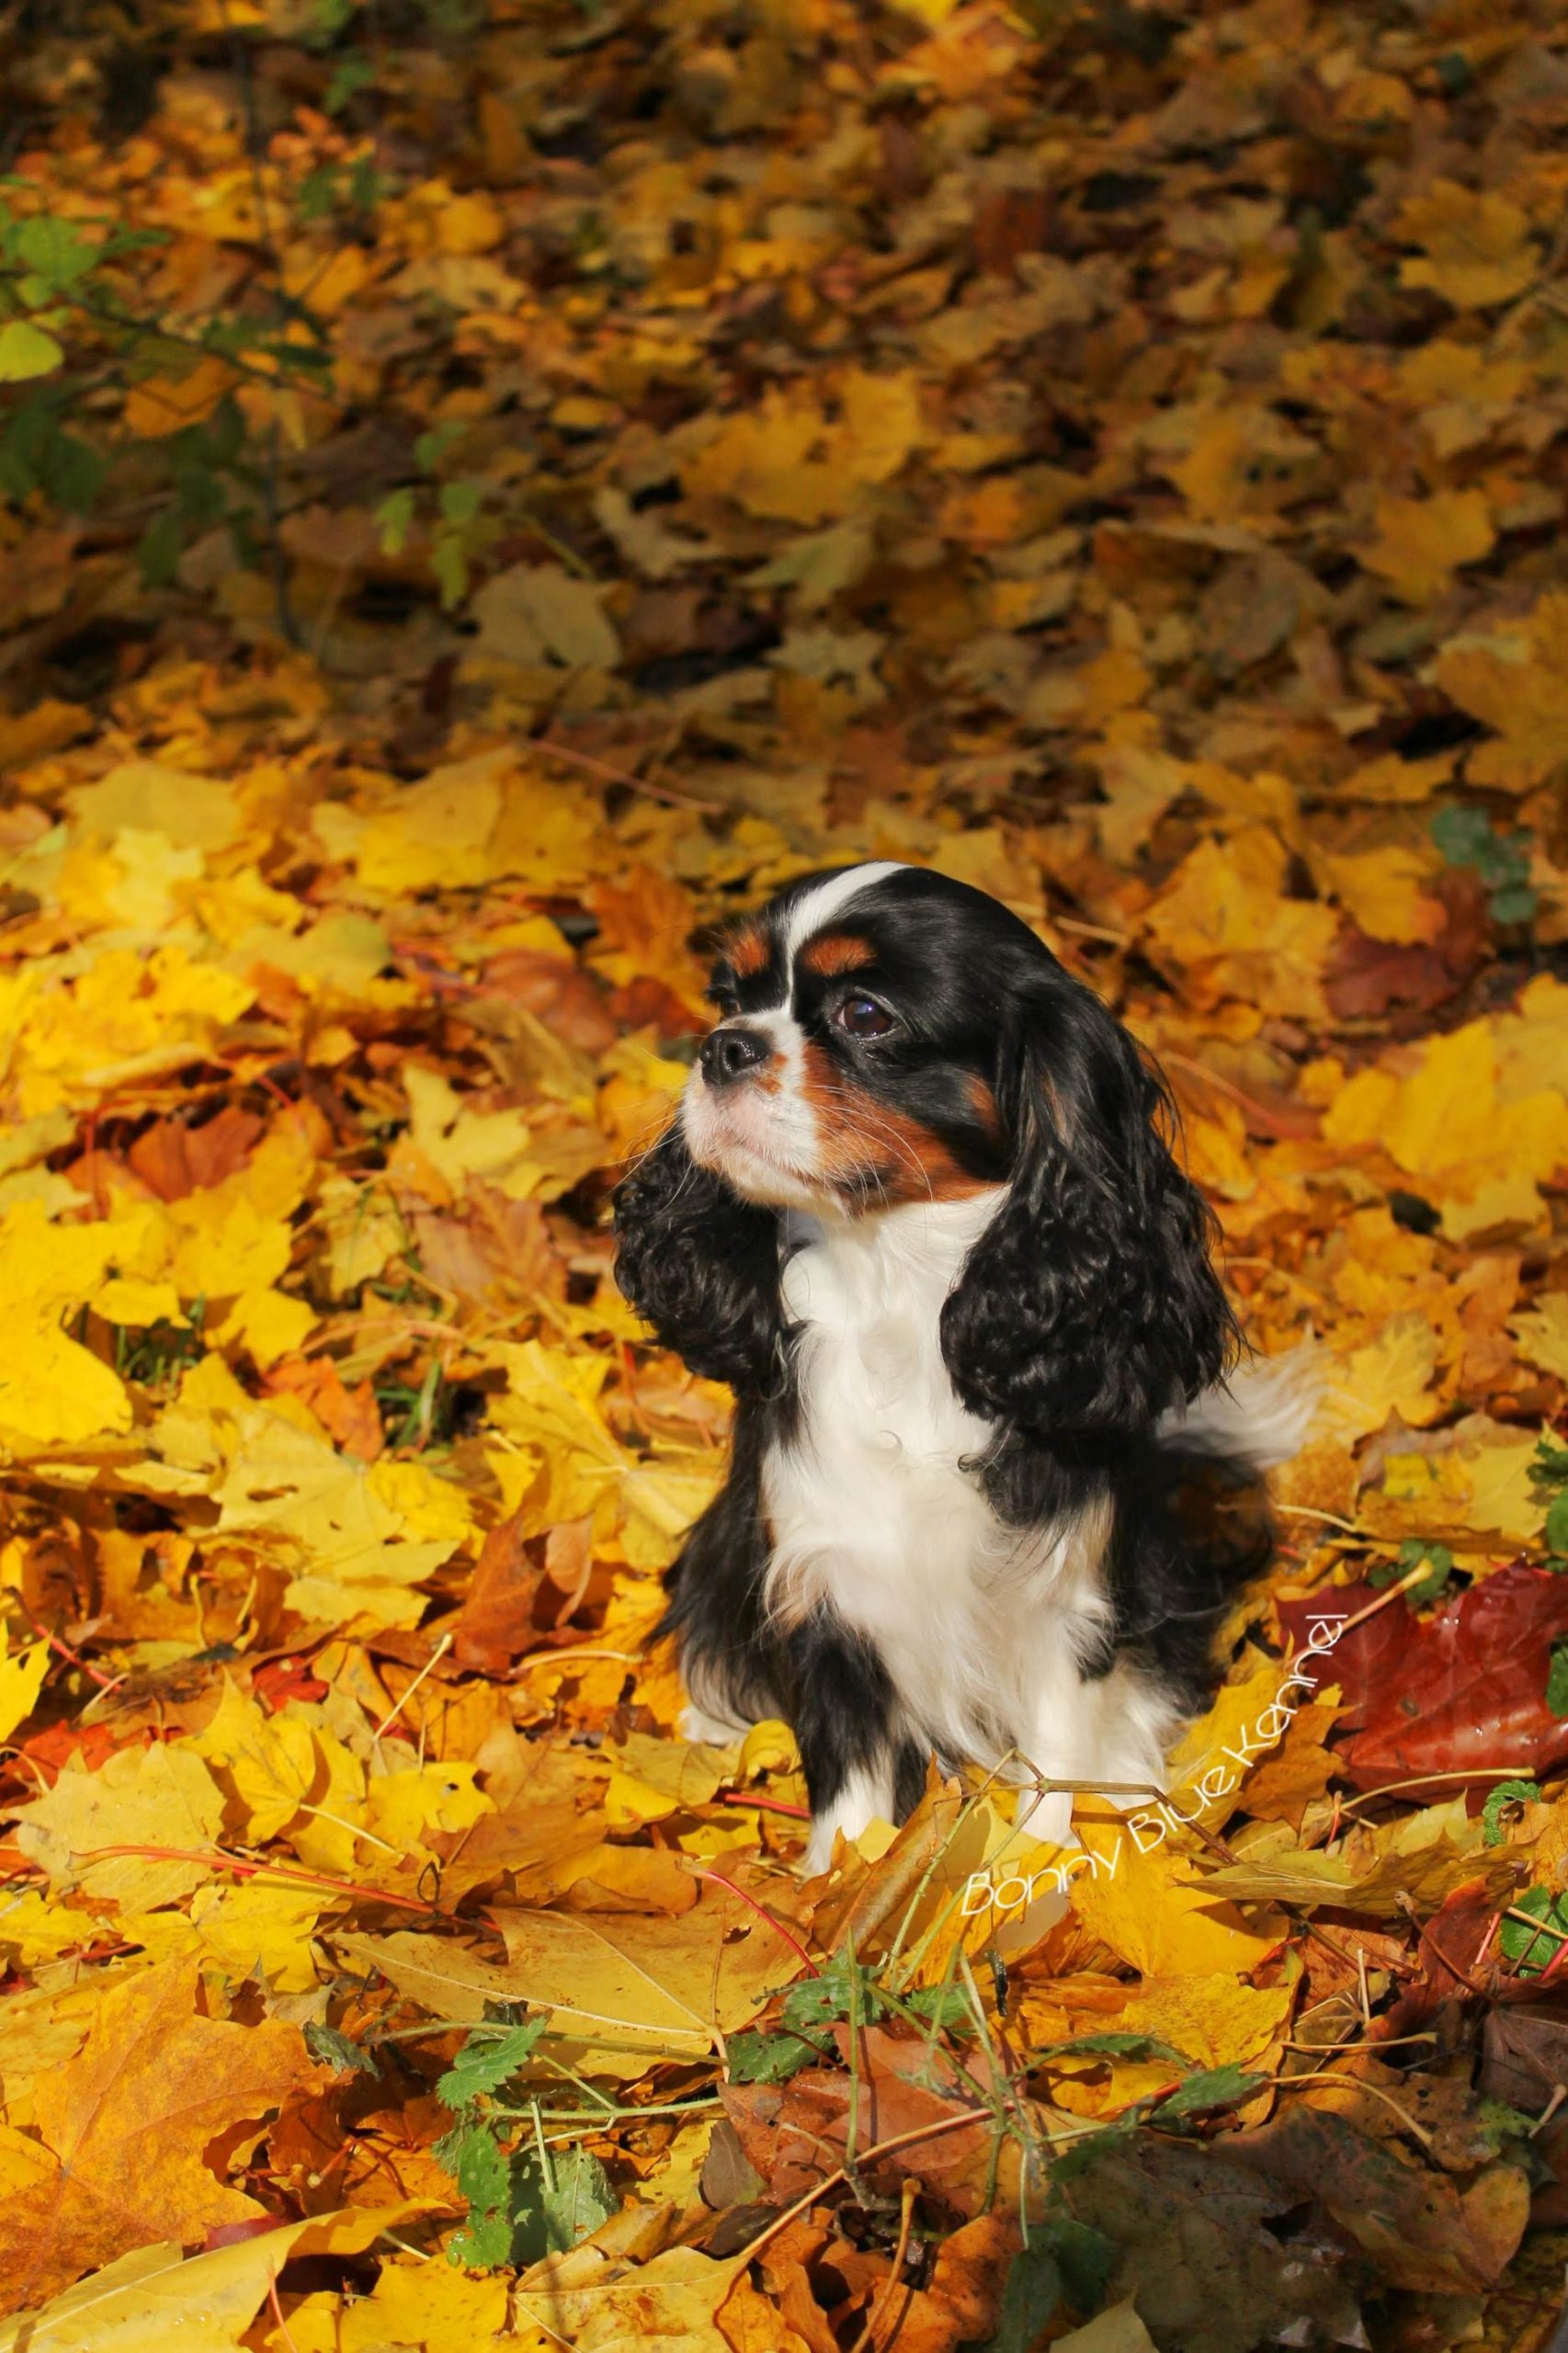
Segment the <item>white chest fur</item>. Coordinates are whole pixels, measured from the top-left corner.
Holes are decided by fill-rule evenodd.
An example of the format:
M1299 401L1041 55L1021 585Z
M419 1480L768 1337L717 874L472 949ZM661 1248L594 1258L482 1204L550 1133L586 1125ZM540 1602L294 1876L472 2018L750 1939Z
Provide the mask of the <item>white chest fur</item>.
M1102 1571L1110 1518L1101 1506L1053 1524L1011 1529L992 1512L975 1465L995 1431L960 1405L940 1354L939 1313L967 1255L1001 1198L999 1190L963 1203L912 1204L834 1228L799 1220L784 1276L786 1309L802 1327L796 1355L801 1419L794 1443L772 1450L763 1468L763 1501L773 1540L767 1586L770 1608L790 1622L822 1606L876 1645L896 1693L892 1736L939 1753L1093 1787L1101 1780L1156 1786L1174 1711L1158 1689L1128 1666L1086 1681L1079 1665L1111 1612ZM825 1863L835 1825L852 1833L892 1805L892 1779L886 1768L860 1773L812 1830L812 1865ZM1065 1837L1072 1800L1062 1794L1033 1800L1027 1817L1036 1837Z
M1049 1531L1006 1529L990 1509L975 1465L994 1430L959 1402L940 1353L939 1311L1001 1196L999 1188L966 1201L910 1204L850 1222L795 1222L783 1284L787 1313L802 1326L796 1357L801 1417L794 1443L772 1452L764 1469L763 1498L772 1537L768 1602L780 1620L792 1620L826 1603L846 1625L873 1641L899 1692L901 1728L953 1753L994 1754L1022 1735L1032 1713L1019 1605L1062 1547Z

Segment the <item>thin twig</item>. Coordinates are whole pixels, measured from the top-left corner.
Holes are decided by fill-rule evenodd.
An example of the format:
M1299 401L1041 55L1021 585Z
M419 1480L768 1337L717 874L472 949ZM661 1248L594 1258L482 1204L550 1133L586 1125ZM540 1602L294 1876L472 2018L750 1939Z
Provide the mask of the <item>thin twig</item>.
M1330 2083L1365 2094L1381 2101L1399 2120L1403 2127L1428 2151L1434 2145L1434 2135L1428 2129L1415 2121L1382 2087L1347 2075L1323 2070L1298 2076L1277 2076L1266 2079L1278 2089L1302 2090Z
M73 1864L80 1868L116 1859L136 1859L196 1863L208 1870L227 1871L243 1878L262 1877L321 1890L336 1895L377 1902L449 1923L451 1915L426 1900L407 1897L369 1883L359 1883L291 1866L257 1861L216 1850L206 1851L142 1844L121 1844L72 1852Z
M429 1658L371 1733L372 1743L379 1743L391 1725L400 1714L423 1683L452 1646L456 1635L449 1631L443 1634Z
M922 2186L913 2175L905 2177L903 2186L900 2228L889 2276L881 2288L874 2305L869 2310L864 2328L856 2342L855 2353L874 2347L877 2332L902 2283L901 2276L907 2255L915 2203Z
M609 781L618 782L675 806L687 808L707 814L722 813L723 804L667 787L566 745L551 736L532 738L534 749L541 754L575 765Z
M290 2329L282 2310L278 2295L277 2271L270 2271L268 2278L268 2299L281 2336L289 2353L299 2353L299 2349Z
M971 2123L993 2120L993 2111L983 2106L959 2111L876 2143L863 2153L858 2162L862 2170L885 2155L960 2129ZM801 2214L835 2188L847 2185L848 2176L841 2165L778 2215L744 2250L747 2261L752 2260ZM1096 2124L1092 2130L1105 2129Z
M819 1963L813 1961L806 1948L751 1895L734 1882L722 1875L710 1870L696 1869L693 1875L698 1878L720 1885L752 1908L798 1955L813 1976L821 1973Z

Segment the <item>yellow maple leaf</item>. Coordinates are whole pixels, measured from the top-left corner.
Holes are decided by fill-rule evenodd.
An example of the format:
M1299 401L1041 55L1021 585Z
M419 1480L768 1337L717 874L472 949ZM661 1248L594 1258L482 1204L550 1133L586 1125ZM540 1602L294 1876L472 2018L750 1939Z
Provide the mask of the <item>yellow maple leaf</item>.
M329 1895L260 1877L238 1885L210 1883L195 1891L189 1908L189 1923L199 1952L219 1965L233 1984L241 1984L260 1969L277 1994L309 1994L318 1984L318 1965L310 1939Z
M301 1348L317 1324L317 1314L309 1302L269 1287L251 1287L243 1291L210 1336L220 1347L244 1347L263 1370Z
M1255 1927L1231 1904L1216 1902L1193 1877L1150 1811L1132 1807L1125 1817L1101 1801L1089 1800L1074 1806L1074 1824L1087 1848L1106 1858L1103 1869L1076 1870L1070 1881L1070 1904L1083 1925L1143 1976L1220 1973L1232 1976L1247 1973L1278 1944L1281 1926L1266 1917Z
M495 2339L510 2344L507 2281L499 2276L476 2277L443 2262L390 2262L383 2264L371 2294L338 2310L339 2325L332 2339L330 2353L370 2353L386 2345L423 2347L440 2353L462 2344L481 2353ZM518 2353L533 2353L526 2339L519 2344Z
M1472 749L1466 767L1474 782L1523 793L1550 776L1560 764L1568 720L1568 592L1554 589L1540 597L1525 623L1481 639L1463 638L1453 641L1440 653L1436 667L1437 682L1456 704L1496 731L1496 739Z
M75 1444L131 1428L132 1405L123 1384L110 1368L63 1332L42 1312L18 1313L8 1333L4 1365L0 1372L0 1445L17 1458L41 1447Z
M1472 191L1451 180L1437 179L1426 194L1407 200L1397 219L1398 233L1421 252L1401 263L1401 279L1409 286L1428 287L1460 310L1486 308L1513 299L1529 284L1540 265L1528 235L1529 221L1521 209L1495 189Z
M924 436L918 376L913 371L880 374L851 367L837 384L840 420L830 438L830 455L857 483L881 483L899 472Z
M474 1786L475 1766L450 1758L440 1763L398 1765L390 1771L371 1771L367 1786L366 1810L370 1828L400 1854L406 1854L424 1844L426 1833L464 1831L494 1809L494 1801Z
M414 1624L424 1606L416 1583L452 1553L453 1536L415 1540L414 1525L372 1480L372 1466L335 1451L324 1437L292 1420L279 1408L246 1407L235 1415L235 1450L214 1493L222 1507L220 1529L267 1541L296 1573L289 1593L290 1606L315 1623L349 1624L360 1616L378 1625Z
M283 1832L328 1777L310 1727L290 1710L271 1715L226 1677L218 1711L202 1730L182 1744L213 1768L230 1802L233 1826L250 1845L261 1846Z
M1529 1363L1568 1383L1568 1291L1543 1293L1535 1309L1522 1313L1511 1319L1509 1328L1517 1341L1520 1353Z
M400 1139L389 1161L389 1173L418 1181L418 1162L426 1164L451 1195L461 1195L471 1177L480 1178L515 1199L526 1199L538 1185L539 1170L528 1159L529 1128L516 1108L483 1113L469 1108L442 1074L418 1063L408 1063L403 1074L412 1114L407 1139Z
M1324 1411L1324 1427L1345 1439L1381 1428L1392 1412L1397 1411L1407 1425L1423 1426L1436 1418L1444 1402L1431 1388L1437 1363L1439 1340L1427 1317L1416 1309L1391 1317L1379 1337L1348 1354L1328 1393Z
M29 1971L93 1942L98 1932L93 1912L52 1900L36 1888L12 1889L0 1898L0 1952L12 1969ZM16 2112L21 2062L9 2056L0 2074L0 2086L8 2110ZM18 2040L12 2041L11 2052L19 2052Z
M1483 1018L1398 1055L1399 1069L1379 1066L1357 1074L1330 1103L1323 1119L1323 1134L1330 1142L1377 1147L1461 1211L1456 1221L1445 1213L1445 1230L1472 1231L1522 1213L1527 1223L1536 1223L1544 1213L1535 1188L1568 1165L1568 1099L1562 1084L1537 1086L1528 1060L1516 1086L1504 1086L1500 1025ZM1556 1028L1553 1008L1542 1025L1549 1039Z
M210 1874L205 1861L130 1855L88 1860L97 1849L122 1847L204 1850L217 1841L222 1819L223 1795L199 1756L187 1745L157 1744L147 1749L133 1747L115 1752L94 1772L73 1761L62 1770L52 1789L17 1810L17 1843L23 1853L41 1866L51 1882L141 1911L153 1910L187 1895Z
M233 369L217 354L205 354L181 374L149 377L132 385L126 395L121 419L128 432L144 438L165 438L207 419L239 380Z
M1264 2062L1288 2023L1294 1999L1290 1986L1257 1988L1240 1981L1233 1972L1147 1976L1116 2022L1118 2031L1146 2034L1168 2042L1201 2068L1254 2067Z
M1234 996L1262 1010L1301 1018L1323 1012L1322 969L1338 930L1338 918L1329 907L1287 897L1284 888L1288 852L1272 832L1249 825L1223 843L1205 839L1187 857L1143 919L1153 949L1184 969L1187 987L1199 1006L1212 1006Z
M1439 491L1422 500L1388 494L1377 500L1375 509L1376 538L1360 552L1364 566L1388 580L1396 597L1416 606L1432 600L1445 590L1458 567L1485 559L1496 541L1486 497L1479 489Z
M192 959L182 947L169 943L145 957L131 949L107 948L75 979L35 989L20 1021L17 1048L19 1105L26 1118L131 1078L179 1066L197 1048L210 1047L222 1029L252 1003L254 986L212 964Z
M174 843L205 852L222 849L237 838L242 822L239 791L230 781L150 760L134 760L116 765L95 782L73 788L68 796L69 804L83 833L109 843L126 830L154 833Z
M405 788L365 825L359 839L357 861L361 881L373 889L399 894L434 886L449 889L481 883L492 878L488 848L503 807L502 778L515 765L511 753L496 750L437 769L418 783Z
M50 1643L44 1639L0 1659L0 1740L7 1740L31 1712L41 1689L50 1657Z
M1440 933L1446 918L1444 908L1420 887L1435 873L1436 860L1398 844L1375 849L1342 853L1322 852L1312 861L1322 881L1368 937L1400 944L1433 941Z
M250 2323L267 2300L281 2263L290 2256L361 2254L381 2236L423 2216L430 2208L416 2200L381 2208L359 2207L275 2227L187 2258L178 2241L150 2244L106 2266L41 2307L0 2325L0 2353L165 2353L173 2337L194 2353L226 2353L244 2343ZM37 2143L0 2126L0 2185L35 2180L48 2170L47 2154ZM542 2353L542 2348L521 2338L508 2338L508 2353ZM240 0L230 21L239 24L257 20ZM320 2353L340 2353L335 2328ZM341 2298L320 2299L340 2312ZM297 2353L317 2353L301 2340Z

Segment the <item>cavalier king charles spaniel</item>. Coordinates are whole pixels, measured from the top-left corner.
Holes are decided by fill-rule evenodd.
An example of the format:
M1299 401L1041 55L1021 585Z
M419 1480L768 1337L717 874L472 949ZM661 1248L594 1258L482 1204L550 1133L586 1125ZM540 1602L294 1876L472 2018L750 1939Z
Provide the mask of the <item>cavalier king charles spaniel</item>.
M696 1373L730 1384L737 1401L726 1484L692 1529L671 1573L666 1617L692 1700L687 1736L724 1737L765 1716L794 1728L812 1809L807 1868L827 1867L836 1834L904 1817L925 1789L928 1759L1115 1793L1162 1789L1168 1741L1218 1681L1211 1646L1229 1598L1260 1563L1260 1544L1191 1526L1182 1499L1201 1462L1239 1489L1295 1450L1314 1402L1291 1360L1224 1382L1239 1351L1235 1323L1210 1261L1211 1213L1171 1154L1168 1096L1121 1025L999 901L931 870L877 861L801 878L727 935L708 992L718 1013L669 1129L617 1188L618 1279L634 1308ZM1019 1805L1031 1836L1068 1838L1071 1796L1037 1792Z

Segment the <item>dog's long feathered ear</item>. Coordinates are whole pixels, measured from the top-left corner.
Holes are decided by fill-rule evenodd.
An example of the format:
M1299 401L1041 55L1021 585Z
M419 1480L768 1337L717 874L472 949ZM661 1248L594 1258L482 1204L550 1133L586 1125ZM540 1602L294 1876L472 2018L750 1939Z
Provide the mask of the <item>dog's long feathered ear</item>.
M743 1200L710 1172L694 1162L677 1120L619 1184L614 1195L617 1281L627 1300L696 1373L729 1383L741 1394L767 1394L778 1385L783 1329L777 1212Z
M1175 1124L1169 1098L1125 1030L1086 988L1060 975L1019 1005L1017 1029L1002 1041L997 1104L1015 1138L1013 1183L997 1213L972 1249L942 1315L942 1351L959 1393L971 1409L1058 1435L1093 1440L1135 1430L1218 1380L1238 1345L1234 1320L1210 1260L1213 1217L1174 1158L1164 1131Z

